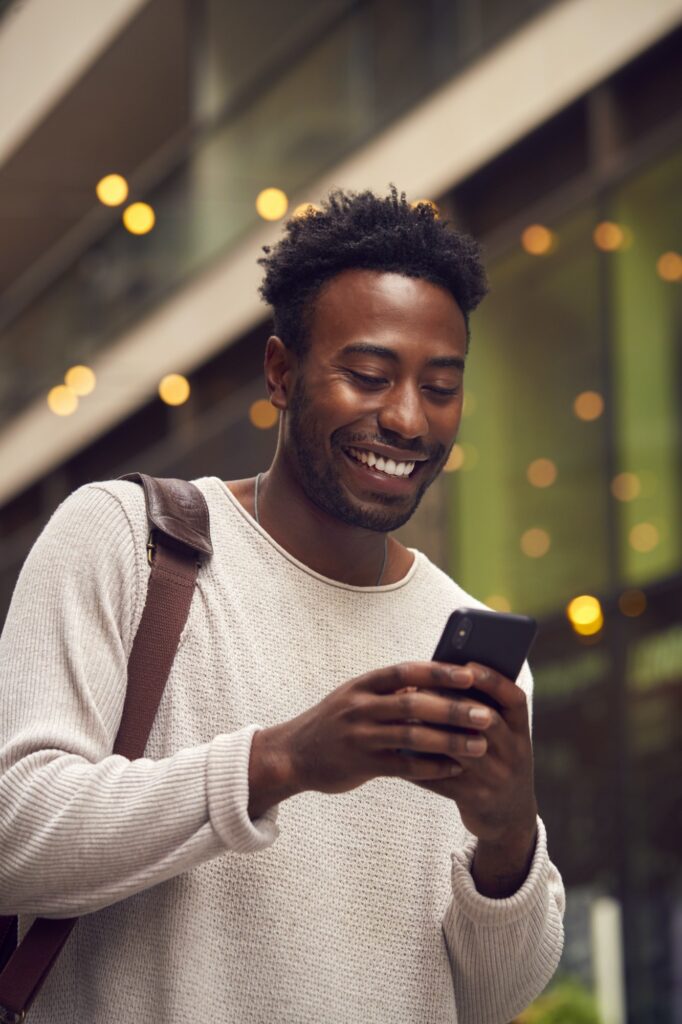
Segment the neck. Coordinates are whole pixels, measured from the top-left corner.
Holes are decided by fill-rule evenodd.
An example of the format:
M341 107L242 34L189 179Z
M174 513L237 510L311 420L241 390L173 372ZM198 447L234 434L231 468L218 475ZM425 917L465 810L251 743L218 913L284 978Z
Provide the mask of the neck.
M379 532L350 526L330 515L314 504L288 474L279 467L276 461L267 473L261 476L258 492L258 517L261 525L279 544L300 561L329 578L357 586L372 586L389 581L390 550L385 565L384 560L387 550L387 535ZM250 512L255 515L254 498L256 489L251 482L249 501L232 486L234 493Z

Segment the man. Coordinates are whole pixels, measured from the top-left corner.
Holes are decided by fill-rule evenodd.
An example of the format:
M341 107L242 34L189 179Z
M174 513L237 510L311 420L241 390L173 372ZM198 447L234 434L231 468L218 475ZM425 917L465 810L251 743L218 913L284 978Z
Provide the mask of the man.
M86 1022L405 1022L480 1024L508 1021L543 989L561 956L563 892L535 805L527 703L533 685L526 665L516 685L479 665L457 668L429 662L450 611L476 602L417 551L405 549L390 533L407 520L446 461L459 427L469 314L486 290L476 244L451 230L425 204L413 209L393 189L389 196L332 194L322 211L288 223L284 237L265 257L264 297L274 307L275 327L264 357L268 392L281 417L278 448L269 471L252 480L199 479L210 510L214 555L202 569L190 615L143 759L130 762L111 753L124 699L127 660L146 594L146 524L142 492L128 481L88 485L63 503L36 544L20 577L2 641L0 801L3 807L0 912L83 917L32 1011L34 1022L70 1020ZM497 700L499 712L466 696L472 684Z

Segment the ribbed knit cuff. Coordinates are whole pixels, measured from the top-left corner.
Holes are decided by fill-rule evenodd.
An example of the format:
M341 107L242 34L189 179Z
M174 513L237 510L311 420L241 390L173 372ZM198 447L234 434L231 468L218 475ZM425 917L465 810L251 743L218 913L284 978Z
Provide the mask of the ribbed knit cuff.
M546 831L542 821L538 816L536 846L528 875L520 888L509 897L498 899L487 897L477 891L471 872L472 863L477 843L475 836L468 840L461 849L452 853L452 889L455 903L458 909L478 925L487 924L496 926L528 914L530 909L547 902L547 881L550 867Z
M251 725L234 733L217 735L210 745L207 770L208 805L211 824L226 848L238 852L246 853L266 848L272 844L280 833L276 823L278 808L274 806L253 822L248 816L249 786L248 780L250 754L253 735L262 727L258 725Z

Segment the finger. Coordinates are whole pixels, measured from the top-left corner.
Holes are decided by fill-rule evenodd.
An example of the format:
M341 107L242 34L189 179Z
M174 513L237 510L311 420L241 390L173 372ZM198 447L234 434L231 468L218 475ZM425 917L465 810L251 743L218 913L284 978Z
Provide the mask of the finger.
M508 722L514 722L518 724L527 724L527 707L526 696L522 688L510 680L486 666L471 662L466 666L473 671L475 677L474 688L481 691L494 700L501 710L504 717Z
M415 688L375 698L366 705L367 715L376 721L389 722L402 722L417 721L456 728L474 730L486 730L492 726L499 717L494 710L468 698L465 694L444 695L443 693L431 693Z
M485 737L479 734L473 735L457 731L430 727L417 723L404 723L377 726L368 732L365 743L367 749L411 751L445 756L456 759L461 757L472 758L482 758L487 751L488 745Z
M464 690L473 685L475 674L471 667L449 665L441 662L407 662L368 673L358 679L356 683L360 688L376 693L389 693L410 687L431 689Z
M386 754L384 760L384 774L414 782L452 779L463 774L464 768L455 761L449 758L433 757L414 757L407 752L403 754L390 752Z

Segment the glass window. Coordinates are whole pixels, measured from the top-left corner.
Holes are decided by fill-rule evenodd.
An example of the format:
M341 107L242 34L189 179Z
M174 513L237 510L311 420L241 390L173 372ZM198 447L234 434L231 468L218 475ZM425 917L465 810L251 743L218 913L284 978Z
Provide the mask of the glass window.
M521 245L489 266L492 291L472 318L472 342L465 378L465 413L460 432L461 468L452 474L451 518L452 574L476 596L498 607L539 614L561 606L578 593L601 591L608 581L607 536L608 490L604 472L606 445L602 341L600 337L597 252L592 241L594 214L589 207L556 223L544 239L549 249L542 255L530 255Z
M202 32L202 13L197 17L203 45L201 60L197 62L197 113L200 118L209 118L220 114L227 104L242 96L279 63L296 59L300 50L306 48L307 42L335 18L351 6L352 0L318 0L313 6L306 0L288 0L285 4L270 0L253 0L247 5L226 3L222 0L207 0L203 14L205 21Z
M612 257L615 334L613 366L619 473L614 482L618 509L619 545L622 574L626 583L641 584L679 570L682 564L682 514L680 460L682 369L680 354L680 319L679 286L682 275L680 227L682 220L682 152L625 184L615 196L614 221L624 233L623 248Z

